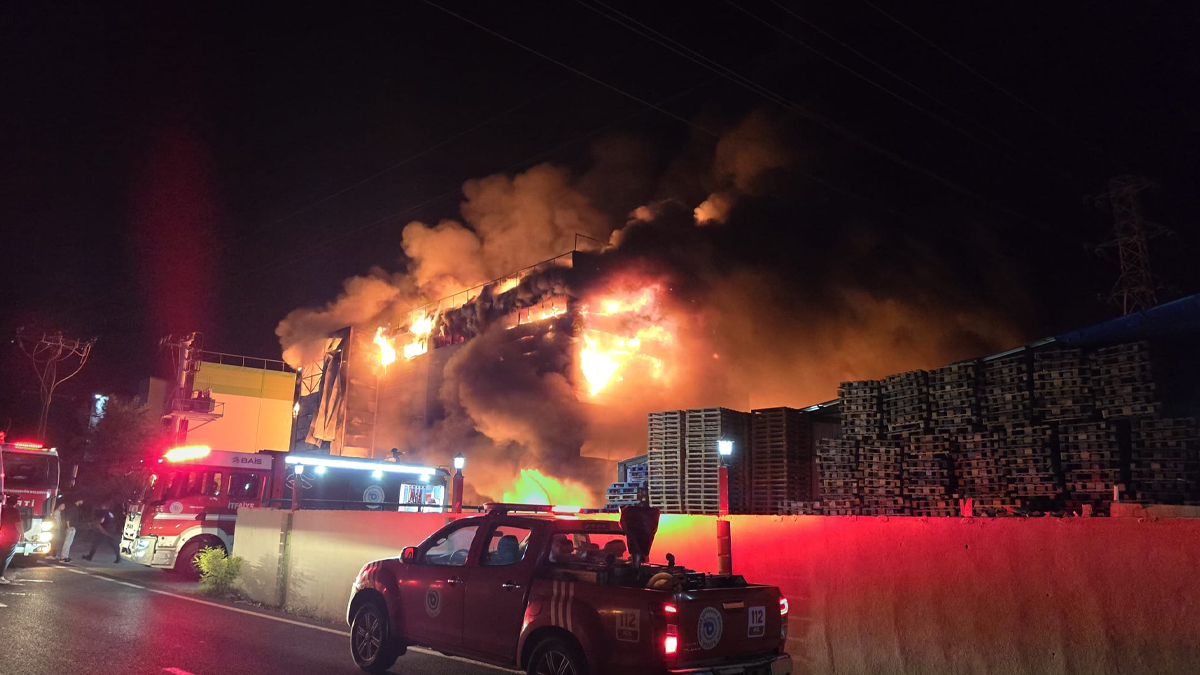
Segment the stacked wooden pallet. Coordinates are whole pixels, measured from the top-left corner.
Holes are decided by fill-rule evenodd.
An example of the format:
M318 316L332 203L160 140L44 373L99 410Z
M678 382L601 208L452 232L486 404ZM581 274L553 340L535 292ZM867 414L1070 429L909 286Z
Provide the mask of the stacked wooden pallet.
M1090 367L1080 349L1041 350L1034 354L1034 411L1045 421L1087 420L1091 418L1094 408L1090 386Z
M1131 417L1156 416L1160 405L1156 400L1149 347L1146 342L1135 342L1100 348L1092 356L1092 374L1095 405L1105 419Z
M1120 475L1120 454L1117 437L1114 428L1104 421L1061 425L1059 435L1060 457L1066 480L1067 489L1075 499L1112 501L1114 488L1120 491L1124 490Z
M843 382L839 385L840 413L843 437L849 439L861 439L879 434L882 429L883 418L881 404L881 381L867 380Z
M881 393L883 416L885 428L889 434L907 434L924 432L928 424L930 412L928 378L928 373L922 369L888 376L882 383Z
M684 465L684 508L688 514L717 514L719 510L719 468L722 460L717 449L721 440L734 442L734 454L726 460L729 467L729 504L731 513L747 513L751 491L751 481L746 440L749 426L749 414L724 408L687 409L686 418Z
M973 431L980 420L977 377L978 367L975 362L964 362L937 368L929 373L930 422L933 430L940 433L953 434L968 433Z
M954 497L954 477L951 457L952 449L951 437L945 435L931 434L909 436L902 458L902 492L909 501L912 515L943 517L958 515L957 501Z
M1013 355L984 362L982 369L981 410L984 424L991 427L1009 424L1024 424L1032 418L1032 396L1029 364L1025 352Z
M1170 419L1143 419L1134 424L1132 436L1131 479L1133 490L1138 501L1156 503L1180 503L1197 498L1197 488L1200 482L1200 430L1194 418L1174 418Z
M858 456L859 490L861 497L861 514L866 515L905 515L906 502L902 489L902 441L875 439L864 439L860 444Z
M749 474L752 480L750 499L750 513L775 514L780 502L807 501L814 499L811 488L813 463L811 426L800 411L792 408L781 407L752 411L750 421Z
M818 501L783 501L778 503L773 512L782 515L824 515L822 503Z
M1008 491L1003 469L1001 465L999 448L996 432L987 431L960 435L957 440L958 451L955 457L955 462L958 490L962 496L976 499L1008 497Z
M608 505L613 505L618 506L638 503L639 499L639 491L645 488L645 482L614 482L608 488L606 492L606 501Z
M686 415L681 409L661 412L653 412L648 415L647 476L651 506L658 508L664 513L684 513L683 485L685 449Z
M1050 426L1015 425L996 431L1000 457L1005 480L1011 495L1022 499L1043 499L1056 497L1062 492L1055 467L1055 440L1053 430Z
M858 451L857 444L854 440L822 439L817 443L817 450L822 509L825 515L858 515L860 507L858 475Z

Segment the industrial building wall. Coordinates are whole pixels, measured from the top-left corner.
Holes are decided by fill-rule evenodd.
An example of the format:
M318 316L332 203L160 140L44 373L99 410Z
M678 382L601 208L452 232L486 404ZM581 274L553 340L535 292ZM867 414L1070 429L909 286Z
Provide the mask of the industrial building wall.
M1104 675L1168 675L1194 673L1200 660L1200 587L1195 556L1200 547L1200 519L1078 518L1074 519L732 516L733 570L754 582L777 585L790 602L788 649L798 674L938 673ZM242 588L251 599L287 607L330 620L342 620L350 583L363 563L417 544L452 516L438 514L299 511L294 515L288 549L281 548L280 528L287 522L284 512L265 509L240 509L234 552L248 561ZM669 551L687 568L716 571L716 517L665 514L661 519L652 559L661 562Z
M188 431L188 443L207 445L224 450L239 452L253 452L263 449L288 449L291 430L293 397L296 374L292 373L204 362L196 375L194 387L197 391L211 389L213 399L223 404L223 417Z

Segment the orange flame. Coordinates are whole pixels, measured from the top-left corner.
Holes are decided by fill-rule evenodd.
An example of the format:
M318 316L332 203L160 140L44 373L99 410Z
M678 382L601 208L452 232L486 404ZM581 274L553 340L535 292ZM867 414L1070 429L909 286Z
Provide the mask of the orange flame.
M595 503L591 490L579 483L565 479L561 480L543 474L539 469L522 469L511 490L505 491L502 496L502 502L515 503L552 505L562 504L583 505L587 506Z
M631 282L631 287L636 290L609 292L597 300L589 301L581 307L580 314L584 317L583 344L580 350L579 360L589 396L595 397L633 371L639 371L654 380L661 380L668 372L662 357L674 340L673 332L659 315L658 295L662 288L657 284L646 285L642 283L635 285Z
M385 336L385 326L378 327L373 342L380 348L380 364L385 368L396 360L396 351L392 341Z
M409 332L413 337L411 341L403 347L403 354L406 359L411 359L428 351L428 339L433 327L434 317L422 313L412 321Z

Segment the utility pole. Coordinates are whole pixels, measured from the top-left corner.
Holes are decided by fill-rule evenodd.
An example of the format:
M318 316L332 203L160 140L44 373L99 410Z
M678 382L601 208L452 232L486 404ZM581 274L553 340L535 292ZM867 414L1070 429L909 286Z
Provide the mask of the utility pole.
M21 350L30 361L38 377L41 408L37 430L38 441L44 440L48 424L48 415L54 392L58 386L80 372L89 358L95 339L83 340L65 338L61 332L51 333L43 333L36 337L20 329L17 335L17 341ZM69 374L59 377L60 365L64 371L70 370Z
M1109 301L1121 307L1123 315L1141 311L1158 304L1157 290L1163 290L1163 283L1151 273L1148 246L1148 241L1157 236L1171 232L1164 226L1145 220L1140 211L1139 194L1152 186L1152 182L1143 177L1126 175L1110 179L1108 191L1097 198L1097 205L1111 209L1113 220L1112 238L1098 248L1117 248L1120 269L1120 275L1109 296Z
M160 340L160 346L171 348L175 379L171 395L166 402L166 406L163 415L167 420L175 442L181 444L186 442L190 419L198 419L207 422L220 416L215 414L213 402L210 398L193 399L195 375L200 369L202 335L198 333L191 333L186 335L170 335Z

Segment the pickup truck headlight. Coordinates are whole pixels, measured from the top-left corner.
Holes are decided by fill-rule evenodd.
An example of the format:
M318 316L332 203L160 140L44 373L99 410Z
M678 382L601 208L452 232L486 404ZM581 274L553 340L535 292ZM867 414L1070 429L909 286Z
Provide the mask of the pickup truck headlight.
M40 526L42 532L48 532L54 529L55 525L53 521L43 521Z

